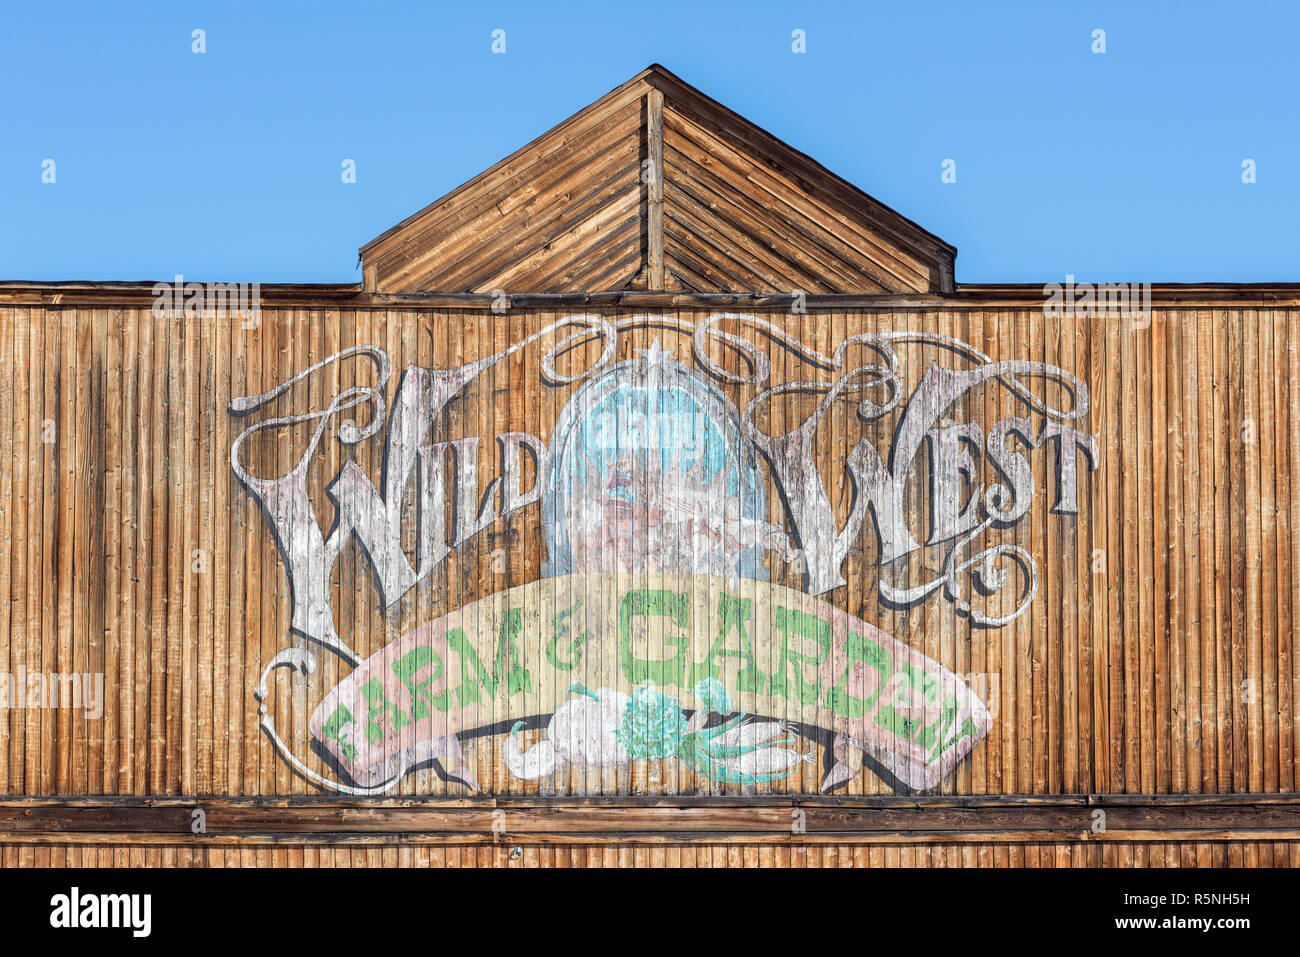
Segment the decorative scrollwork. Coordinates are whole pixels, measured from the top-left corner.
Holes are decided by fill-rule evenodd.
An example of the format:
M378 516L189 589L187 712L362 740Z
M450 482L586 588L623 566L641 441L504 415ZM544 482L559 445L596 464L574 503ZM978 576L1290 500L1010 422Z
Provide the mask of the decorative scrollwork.
M987 491L983 504L988 513L984 521L955 542L945 558L940 575L931 581L909 588L896 588L882 578L879 585L882 600L894 607L904 608L913 606L941 589L960 614L970 618L972 625L983 628L994 628L1009 624L1027 611L1036 596L1039 585L1036 559L1022 547L1008 543L1000 543L987 548L958 563L957 556L997 521L994 511L996 494L1005 487L995 486ZM999 562L1008 562L1019 570L1022 587L1015 607L1010 613L999 616L986 615L966 600L961 577L970 570L974 587L987 597L994 595L1007 585L1009 568Z
M835 399L846 394L859 397L857 415L867 423L894 411L904 399L899 348L909 345L931 346L964 360L966 367L947 371L934 364L927 376L928 389L913 393L922 409L906 411L892 451L891 473L882 473L883 463L871 470L871 480L891 482L899 496L905 475L925 428L968 388L982 381L997 380L1032 411L1061 422L1085 417L1089 407L1088 389L1081 380L1059 367L1028 360L998 361L958 338L919 330L889 330L848 336L827 356L764 318L722 312L697 323L693 330L694 354L701 367L717 379L730 384L764 386L772 371L770 356L751 338L719 327L724 320L737 323L778 344L808 364L839 374L830 381L797 380L762 388L748 401L742 416L746 434L781 474L787 504L794 504L796 529L807 550L826 556L811 583L814 594L839 583L838 564L863 517L858 501L843 534L825 526L829 518L812 459L813 432ZM925 584L902 590L882 579L879 586L882 600L899 608L913 605L941 590L976 627L998 627L1016 619L1030 607L1038 589L1037 562L1025 549L1009 544L995 544L958 563L958 559L988 528L1012 523L1017 519L1011 487L1001 482L987 488L982 504L985 520L956 541L946 556L941 576ZM782 395L799 393L822 395L814 409L785 435L767 435L757 427L756 413L760 405ZM1005 587L1014 568L1023 584L1014 611L994 617L974 609L964 595L961 579L969 571L976 589L990 596ZM1032 377L1055 383L1070 400L1059 408L1027 383ZM732 372L709 354L712 343L740 357L749 372ZM860 446L850 456L849 466L876 465L874 450ZM857 347L872 353L874 361L850 364L849 349Z

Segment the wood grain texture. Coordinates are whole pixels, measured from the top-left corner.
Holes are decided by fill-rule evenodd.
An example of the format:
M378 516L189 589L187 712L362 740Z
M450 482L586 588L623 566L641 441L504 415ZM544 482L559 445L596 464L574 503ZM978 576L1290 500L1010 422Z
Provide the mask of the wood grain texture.
M436 799L341 801L336 798L39 799L0 801L0 843L50 844L117 843L129 839L146 844L432 843L449 844L698 844L747 843L779 845L1058 843L1073 845L1215 841L1300 841L1300 805L1271 795L1123 798L1092 795L1070 798L1011 796L986 798L943 796L925 798L780 796L746 797L653 797ZM203 811L203 828L195 830L195 810ZM1104 812L1105 827L1095 827L1099 812Z
M50 846L0 845L0 866L62 867L239 868L266 867L359 868L365 867L446 868L795 868L850 867L893 868L968 867L991 868L1024 867L1242 867L1266 854L1273 867L1300 865L1300 842L1202 841L1152 849L1155 845L1128 843L1081 845L1051 843L1030 845L998 843L960 848L885 844L852 847L730 844L655 847L617 844L530 846L504 844L475 846L315 844L276 847L226 846L54 845Z
M873 544L859 542L846 559L847 584L825 596L963 675L983 675L979 693L996 706L991 733L938 789L939 796L1132 795L1151 804L1065 803L1051 811L930 808L915 823L839 826L831 803L824 837L798 853L845 855L855 862L885 862L957 842L979 844L974 862L1132 864L1141 845L1174 844L1174 861L1245 863L1295 855L1296 718L1300 670L1294 651L1300 509L1292 469L1300 436L1300 310L1263 302L1157 307L1146 330L1103 319L1046 319L1032 308L959 303L764 313L824 351L859 330L918 328L964 339L997 359L1035 358L1074 371L1091 389L1090 429L1101 438L1101 467L1080 477L1080 515L1051 515L1041 498L1007 538L1041 557L1042 590L1026 617L1003 629L975 629L942 600L894 611L877 602ZM92 720L72 710L10 707L0 713L0 779L16 816L0 824L6 859L29 853L15 843L61 841L59 852L128 861L170 852L212 864L244 849L184 848L142 812L57 801L35 817L21 798L103 796L279 799L318 793L279 759L261 731L253 689L264 665L286 641L289 605L281 559L259 509L230 473L231 397L262 392L343 347L381 343L399 371L412 364L441 369L495 353L564 314L556 309L449 308L405 301L355 307L322 298L266 307L257 327L222 319L159 320L128 294L116 306L107 294L91 304L0 304L0 670L103 674L103 714ZM376 605L368 562L355 546L345 549L330 585L335 616L359 649L370 653L416 624L457 609L486 594L537 579L545 557L536 504L489 525L387 616ZM538 354L524 351L480 381L437 425L443 437L493 436L513 428L548 437L569 391L541 386ZM302 742L310 709L347 671L328 660L305 683L278 679L269 704ZM851 407L832 412L815 455L841 523L854 497L840 464L856 420ZM307 478L323 524L332 518L324 487L350 455L373 478L381 473L383 446L376 441L351 450L328 442ZM640 788L668 802L702 787L687 771L638 767L631 778L573 782L618 796ZM788 838L753 838L717 822L687 828L692 854L729 846L795 854ZM478 738L466 758L502 800L543 795L502 772L499 739ZM297 387L275 408L318 407L367 373L344 363ZM247 459L261 475L281 474L303 450L300 432L258 438ZM664 327L637 330L622 349L647 349L655 337L687 356L691 345L671 327L708 314L689 307L663 311ZM462 792L427 768L410 775L398 794L439 798L428 814L452 813ZM345 839L384 843L383 853L450 855L387 825ZM989 426L1011 409L1005 396L986 390L953 413ZM647 811L644 840L685 854L667 835L679 811ZM249 803L239 813L268 814L246 829L266 836L295 832L271 807ZM345 838L320 838L304 820L292 851L328 856ZM769 434L792 427L806 408L795 403L763 412ZM864 772L843 799L887 798L889 786ZM539 826L537 844L564 855L583 842ZM1179 795L1251 795L1245 804L1189 805ZM782 378L811 375L798 358L770 351ZM599 837L617 857L633 845L607 822ZM146 852L114 831L139 813ZM1033 461L1039 496L1051 493L1052 459ZM798 588L796 570L771 557L772 581ZM819 763L786 790L815 791L824 769ZM1109 834L1091 834L1089 813L1105 808ZM40 819L68 825L65 838L49 827L16 834ZM465 855L501 851L467 836ZM745 798L787 801L779 785ZM909 489L910 505L925 514L924 489ZM71 817L96 813L85 838ZM494 472L488 455L478 463L484 484ZM975 823L964 831L938 810ZM902 578L925 574L919 561Z

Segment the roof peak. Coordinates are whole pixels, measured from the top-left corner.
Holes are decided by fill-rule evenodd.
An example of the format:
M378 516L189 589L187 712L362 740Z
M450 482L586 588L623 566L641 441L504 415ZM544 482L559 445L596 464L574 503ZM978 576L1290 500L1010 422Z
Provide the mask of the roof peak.
M952 291L955 249L781 140L694 88L660 64L654 63L501 161L361 247L365 289L383 292L600 292L624 289L724 292L895 293Z

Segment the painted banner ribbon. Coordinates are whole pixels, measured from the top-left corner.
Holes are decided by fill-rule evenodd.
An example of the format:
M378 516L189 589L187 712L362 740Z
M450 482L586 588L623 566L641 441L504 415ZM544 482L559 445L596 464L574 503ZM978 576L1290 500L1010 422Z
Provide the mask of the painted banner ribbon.
M855 775L864 753L906 789L931 789L989 732L989 710L955 673L864 621L802 592L769 583L698 575L571 574L510 588L420 626L368 658L326 695L310 718L310 732L340 770L363 788L394 786L412 767L438 759L449 776L478 786L461 761L459 740L509 730L505 761L515 777L535 779L568 766L622 766L636 758L678 759L715 783L750 784L782 780L812 756L806 741L825 731L834 736L823 791ZM516 735L523 725L545 723L544 738L525 752Z

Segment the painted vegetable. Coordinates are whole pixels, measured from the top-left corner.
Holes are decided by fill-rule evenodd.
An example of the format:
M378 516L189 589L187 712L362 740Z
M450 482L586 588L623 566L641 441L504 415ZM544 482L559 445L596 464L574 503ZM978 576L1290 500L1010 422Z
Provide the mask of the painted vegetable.
M703 776L720 783L753 784L778 780L788 776L811 757L788 746L796 744L793 731L782 721L746 720L749 716L743 712L712 727L706 727L710 714L723 715L731 711L732 704L721 682L713 677L696 684L694 692L701 705L689 723L681 742L679 757Z
M594 692L575 682L568 691L579 696L563 704L553 715L544 740L523 752L518 737L523 721L513 726L504 755L509 770L518 778L532 781L553 772L562 763L591 766L622 766L634 759L679 758L705 777L716 782L747 785L783 779L811 757L795 748L796 736L791 727L782 721L753 720L744 711L709 727L710 717L730 714L733 706L721 682L711 677L696 684L694 691L700 706L689 720L677 699L656 689L652 683L638 688L632 696L604 687Z
M507 766L513 775L524 780L536 780L552 772L562 763L599 766L628 764L630 756L616 736L631 700L626 694L605 687L594 692L576 683L568 689L569 693L579 695L558 708L549 722L545 739L524 752L517 737L525 722L517 722L512 729L504 754Z

